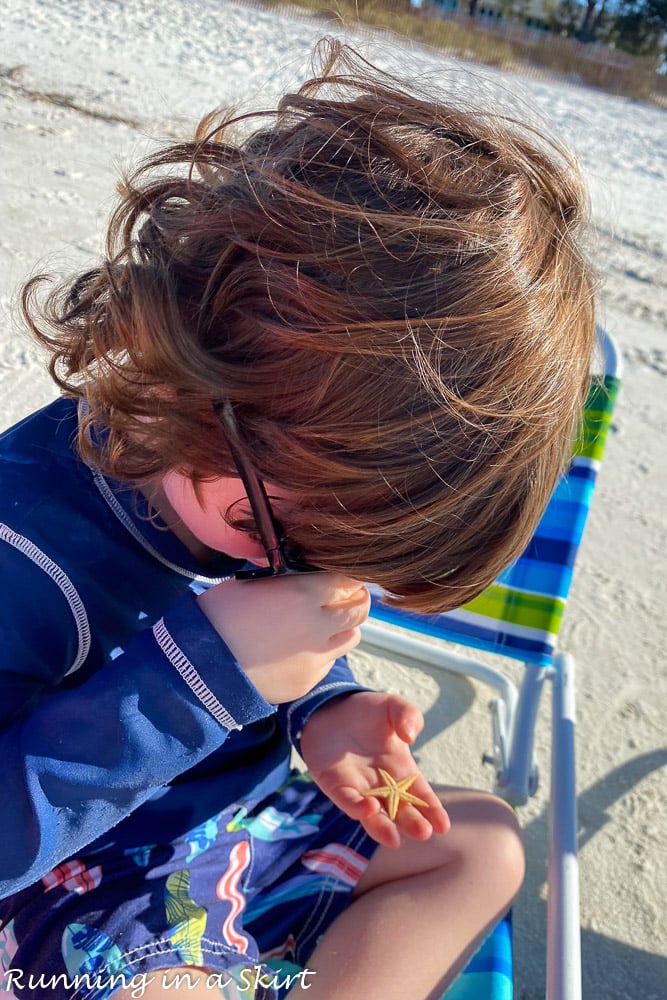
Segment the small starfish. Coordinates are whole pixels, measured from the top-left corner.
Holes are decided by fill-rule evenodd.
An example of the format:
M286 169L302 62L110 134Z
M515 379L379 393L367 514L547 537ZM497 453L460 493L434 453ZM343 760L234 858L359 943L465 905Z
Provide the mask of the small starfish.
M363 792L363 796L372 796L387 799L387 809L390 820L394 820L401 802L410 803L427 807L428 803L407 791L419 775L414 774L398 781L382 768L378 768L379 773L385 784Z

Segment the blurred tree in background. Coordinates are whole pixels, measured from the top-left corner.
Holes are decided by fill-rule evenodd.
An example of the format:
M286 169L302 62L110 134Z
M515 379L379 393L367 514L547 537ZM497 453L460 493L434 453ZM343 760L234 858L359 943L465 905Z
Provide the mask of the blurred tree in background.
M607 20L607 0L586 0L583 19L574 34L579 41L586 42L592 42L600 39L603 35Z
M616 47L635 55L646 56L658 55L666 51L667 19L667 0L621 0L614 20L611 36Z
M545 28L560 35L573 38L583 43L604 43L637 56L659 56L667 50L667 0L431 0L431 5L456 10L465 10L470 18L484 19L486 27L492 27L493 16L504 21ZM412 0L412 6L426 7L429 0ZM358 0L359 7L375 0Z
M559 34L574 38L583 43L605 43L634 55L645 56L658 56L666 51L667 23L667 0L585 0L584 4L576 0L560 0L549 22L551 30Z

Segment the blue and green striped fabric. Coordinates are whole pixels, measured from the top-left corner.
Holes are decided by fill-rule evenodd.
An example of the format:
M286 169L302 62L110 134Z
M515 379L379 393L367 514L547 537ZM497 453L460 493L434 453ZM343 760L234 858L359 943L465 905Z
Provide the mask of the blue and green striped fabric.
M572 577L574 563L582 536L607 435L619 382L616 376L608 375L593 381L587 401L582 429L569 470L561 479L531 541L521 557L476 599L454 611L434 616L415 614L384 606L374 595L371 616L396 625L404 625L420 633L450 640L531 663L548 665L551 661Z
M463 972L445 994L443 1000L513 1000L511 920L509 915L499 922Z

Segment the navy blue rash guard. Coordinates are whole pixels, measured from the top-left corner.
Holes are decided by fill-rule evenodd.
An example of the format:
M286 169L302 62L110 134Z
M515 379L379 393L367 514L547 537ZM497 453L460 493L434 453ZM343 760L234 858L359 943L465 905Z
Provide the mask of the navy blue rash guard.
M253 799L277 789L288 775L291 750L311 712L335 696L360 689L344 660L338 660L324 680L302 699L276 708L263 700L195 601L202 589L229 576L240 563L222 555L204 573L174 534L148 521L145 502L135 491L107 480L80 460L76 454L77 405L62 398L0 435L0 755L3 765L3 833L0 854L0 897L32 884L62 860L89 845L101 846L109 838L124 846L170 841L235 801Z

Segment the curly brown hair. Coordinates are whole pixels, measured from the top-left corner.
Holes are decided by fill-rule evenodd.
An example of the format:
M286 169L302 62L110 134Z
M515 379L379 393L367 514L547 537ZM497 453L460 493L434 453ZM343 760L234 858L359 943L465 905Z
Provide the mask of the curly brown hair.
M41 277L24 289L24 312L35 335L51 352L51 374L67 394L88 399L89 415L78 435L81 454L116 479L145 485L174 468L200 479L236 474L214 408L226 399L233 403L244 447L259 475L296 498L284 520L287 535L316 566L379 584L403 607L432 612L456 607L481 591L526 545L569 455L587 387L594 334L594 275L579 246L586 215L582 181L570 156L532 130L504 117L467 110L409 87L370 66L362 57L336 42L324 44L322 71L268 112L208 116L191 142L173 143L145 160L121 189L122 199L110 221L106 262L50 294L39 312L34 294ZM102 450L91 443L90 422L109 428Z

